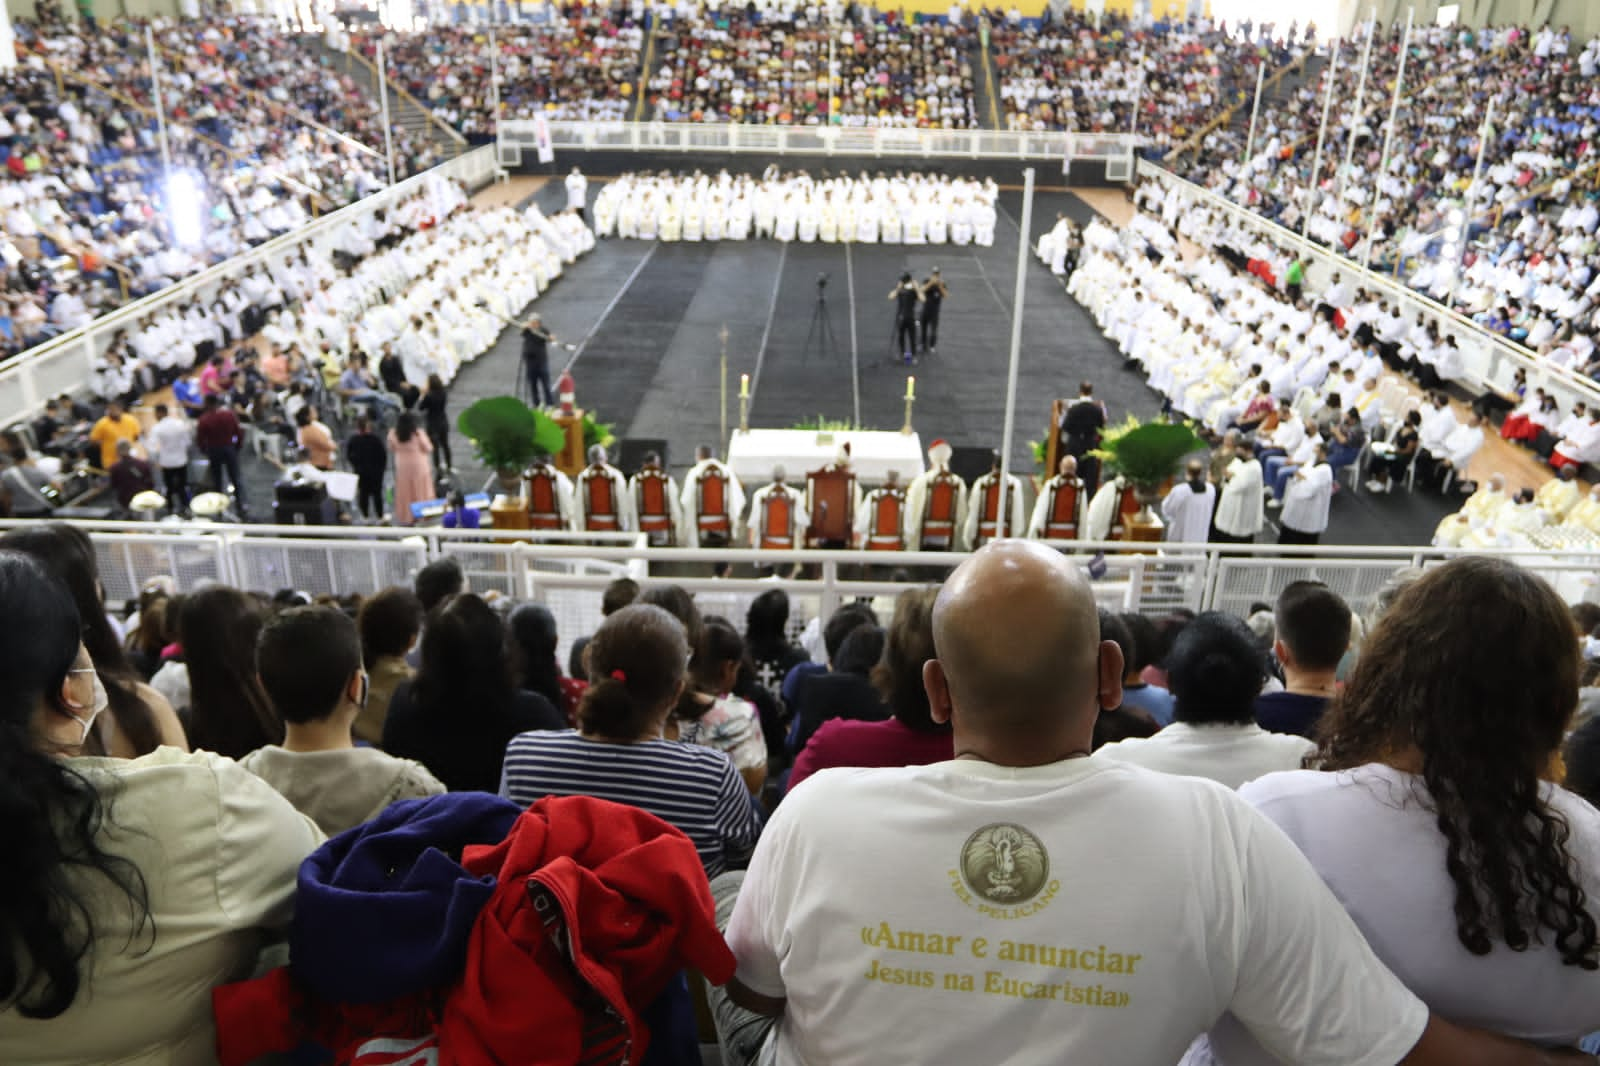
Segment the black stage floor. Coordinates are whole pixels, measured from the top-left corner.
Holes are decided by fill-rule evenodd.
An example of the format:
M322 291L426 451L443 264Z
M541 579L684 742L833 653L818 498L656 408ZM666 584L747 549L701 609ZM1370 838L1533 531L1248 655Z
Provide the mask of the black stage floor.
M782 429L819 416L887 430L901 427L906 374L917 376L914 424L924 443L943 436L956 447L998 448L1001 443L1022 194L1003 191L993 247L853 245L762 242L668 243L607 239L571 266L533 306L562 341L588 340L573 367L579 404L613 425L618 437L666 440L669 466L682 473L700 442L726 447L719 437L719 330L728 328L729 425L737 426L739 375L752 375L751 425ZM1092 380L1116 422L1130 412L1145 418L1157 413L1160 401L1044 266L1030 254L1026 258L1017 420L1010 462L1020 475L1035 470L1029 442L1044 435L1052 399L1075 395L1080 380ZM1328 543L1425 544L1452 503L1400 493L1379 498L1342 491L1334 503ZM892 348L889 292L902 270L921 277L939 265L949 285L936 354L908 370ZM452 387L451 418L479 398L517 391L519 337L508 329L493 348L460 371ZM1088 205L1068 192L1036 193L1032 228L1035 236L1051 228L1058 210L1084 222L1094 216ZM476 488L487 476L457 433L453 453L462 484ZM817 278L827 275L825 308L835 344L806 337L817 308ZM552 182L534 199L549 211L564 207L564 189Z

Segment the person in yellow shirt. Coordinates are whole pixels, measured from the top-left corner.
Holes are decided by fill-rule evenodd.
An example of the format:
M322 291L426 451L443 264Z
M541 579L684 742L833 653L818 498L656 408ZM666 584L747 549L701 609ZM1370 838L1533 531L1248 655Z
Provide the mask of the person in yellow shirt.
M90 441L100 446L100 469L109 470L118 460L117 444L121 441L126 440L133 443L138 441L142 432L141 425L137 418L126 412L122 402L112 401L107 404L104 415L92 426L89 436Z
M1557 476L1540 487L1535 496L1535 503L1546 515L1551 524L1561 523L1566 516L1582 500L1582 491L1576 480L1577 466L1562 466Z

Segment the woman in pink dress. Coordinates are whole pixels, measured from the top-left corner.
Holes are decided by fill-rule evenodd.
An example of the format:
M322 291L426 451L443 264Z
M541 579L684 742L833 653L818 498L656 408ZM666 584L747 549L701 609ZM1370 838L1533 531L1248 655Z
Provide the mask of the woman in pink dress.
M395 427L389 432L388 443L394 457L394 495L393 520L395 525L408 526L413 523L411 504L436 498L430 460L433 447L428 435L418 425L416 415L406 411L398 417Z

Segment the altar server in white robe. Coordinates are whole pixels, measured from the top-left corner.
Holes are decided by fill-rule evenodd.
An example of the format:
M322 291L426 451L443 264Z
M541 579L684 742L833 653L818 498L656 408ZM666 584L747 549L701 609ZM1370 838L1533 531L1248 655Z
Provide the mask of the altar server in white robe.
M805 506L804 493L787 484L786 469L780 464L774 467L771 482L753 494L748 524L751 546L757 548L802 548L805 531L810 523ZM772 505L772 498L778 495L787 497L788 527L786 531L778 525L778 508Z
M632 497L627 480L620 470L609 464L605 447L595 444L588 451L589 465L579 476L574 487L573 529L579 532L589 530L592 499L586 481L600 478L610 481L610 494L618 531L632 531L637 528Z
M999 483L999 453L995 452L990 472L975 479L970 489L963 531L964 542L975 549L999 533L998 528L994 534L979 529L985 521L986 497L990 485ZM1027 515L1023 505L1021 481L1014 475L1007 474L1002 498L1005 505L1004 524L1004 537L1014 537L1025 535ZM996 519L1002 517L997 510Z
M584 214L587 204L587 196L588 180L575 165L564 181L567 198L567 210L576 212L579 218L587 219Z
M1126 481L1120 474L1104 481L1091 499L1085 513L1084 539L1095 541L1109 540L1117 511L1121 503Z
M915 551L922 547L921 541L929 504L931 488L938 479L948 476L953 482L954 497L949 518L951 524L951 543L939 550L966 550L962 538L970 489L963 479L950 473L949 464L953 451L946 441L939 439L932 442L927 450L931 468L912 480L907 490L906 517L906 550Z
M1236 454L1226 471L1215 514L1215 540L1224 543L1251 543L1264 525L1263 478L1260 462L1255 458L1253 445L1247 439L1236 443Z
M796 241L800 208L792 195L784 197L776 210L774 234L777 240L784 242Z
M1290 478L1285 491L1283 508L1280 517L1281 532L1279 544L1317 544L1327 527L1334 480L1333 468L1327 463L1327 446L1319 442L1315 447L1315 457L1312 462L1296 471Z
M725 510L729 520L729 544L739 544L746 498L741 484L731 468L716 458L709 446L702 445L697 448L697 460L685 477L681 491L681 508L684 519L685 544L690 547L699 547L702 542L701 537L702 515L700 507L701 495L699 487L702 477L709 472L720 473L726 480Z
M1167 524L1166 541L1178 543L1205 543L1208 539L1217 500L1216 486L1207 481L1205 464L1198 460L1191 460L1186 467L1186 480L1173 488L1162 502L1161 509L1162 517Z

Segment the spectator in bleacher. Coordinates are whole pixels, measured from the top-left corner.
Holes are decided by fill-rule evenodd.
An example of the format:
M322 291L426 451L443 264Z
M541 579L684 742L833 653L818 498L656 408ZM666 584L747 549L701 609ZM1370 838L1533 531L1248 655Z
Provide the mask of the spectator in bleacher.
M1120 700L1116 706L1100 708L1091 733L1091 753L1108 744L1132 738L1142 738L1156 735L1163 727L1148 710L1127 704L1125 700ZM1098 612L1100 639L1115 644L1124 665L1137 655L1136 642L1130 629L1122 617L1101 607Z
M809 626L820 628L823 660L801 662L791 669L784 679L781 695L792 719L797 719L806 680L812 676L826 674L849 635L857 626L868 625L877 626L877 616L865 601L842 604L827 620L825 625L819 625L820 618L814 618ZM807 633L815 633L813 629L808 627ZM804 634L801 640L805 643L808 639Z
M1261 654L1249 629L1238 618L1218 612L1204 612L1175 641L1167 662L1174 703L1174 722L1152 737L1127 739L1098 749L1094 758L1113 759L1164 772L1204 777L1233 789L1270 771L1298 768L1313 746L1308 740L1268 733L1255 722L1254 704L1265 676Z
M936 589L918 589L905 591L896 599L895 612L879 659L871 669L871 682L891 710L890 718L879 720L837 717L823 723L800 751L788 782L791 790L813 773L835 766L875 767L922 765L953 758L949 725L932 720L922 676L923 664L935 657L931 619ZM867 632L865 625L851 634Z
M154 471L149 461L133 453L133 443L125 439L116 442L117 460L108 470L110 484L119 509L127 511L136 495L142 492L155 490L155 478Z
M418 426L416 414L407 411L400 414L395 425L388 433L388 445L394 461L393 523L398 526L411 526L416 521L412 513L412 504L433 500L436 496L429 460L433 448L427 433Z
M1163 653L1164 642L1155 621L1139 611L1121 613L1121 621L1128 630L1132 643L1124 653L1123 707L1139 709L1150 715L1162 727L1172 723L1174 701L1170 690L1163 685L1148 683L1143 676L1144 672L1156 664Z
M161 745L189 750L184 728L172 705L153 687L144 683L130 663L106 612L93 543L83 529L63 523L32 523L0 534L0 548L32 556L71 593L83 626L82 639L110 701L87 745L90 753L126 759L148 754Z
M166 612L171 600L166 590L158 585L140 590L136 619L130 619L128 627L129 631L124 643L128 663L143 679L148 680L159 667L161 651L165 645L164 634L167 625Z
M692 683L677 706L668 730L678 740L724 752L734 764L752 794L759 794L767 776L767 749L756 706L732 692L745 657L744 639L725 620L715 619L703 624L700 650L691 674Z
M393 586L366 598L362 603L357 616L364 665L369 679L368 697L355 721L352 732L356 738L370 744L381 746L384 728L393 693L399 685L412 679L415 673L406 658L420 637L425 612L421 601L411 590Z
M371 418L365 414L357 417L354 431L345 444L345 457L351 469L357 476L357 512L369 521L379 521L384 513L384 483L388 468L389 454L383 439L373 432Z
M745 639L759 682L776 697L781 697L782 682L792 668L809 659L803 649L789 640L787 630L790 613L790 600L783 589L770 589L757 596L747 609Z
M84 624L66 587L32 558L0 551L0 598L7 606L7 624L0 632L0 784L6 808L20 813L0 820L0 843L8 858L0 889L0 1004L0 1061L43 1063L138 1061L201 1063L215 1059L210 990L253 968L263 935L286 930L299 864L322 840L320 832L269 788L224 757L165 748L134 760L90 757L97 718L104 716L110 698L81 639Z
M297 431L297 443L305 452L309 463L319 471L330 471L334 469L339 449L327 425L319 420L316 407L308 404L300 409L295 416Z
M177 709L185 717L193 746L238 759L265 745L281 743L285 728L262 688L255 667L255 645L264 621L264 609L254 597L227 586L214 585L185 597L178 624L185 662L164 667L163 672L179 666L187 676L188 705Z
M797 757L824 723L836 719L882 721L892 716L885 696L871 680L872 673L882 656L888 634L882 627L870 622L851 626L831 657L826 671L804 678L797 687L789 747Z
M383 748L392 755L417 760L452 791L495 791L499 784L506 747L511 738L529 730L560 730L566 725L559 711L541 695L516 689L506 654L506 630L499 614L476 594L464 593L451 598L429 613L421 642L421 664L414 679L396 686L383 729Z
M126 412L121 400L113 400L107 404L104 414L93 426L89 434L90 441L99 445L98 466L108 472L117 460L117 442L122 441L136 442L143 431L137 418Z
M566 721L573 722L579 698L585 685L562 676L557 656L559 637L555 616L548 608L538 604L523 604L514 609L508 617L509 652L519 687L526 691L537 693L559 710Z
M1594 899L1600 884L1600 827L1594 808L1550 781L1576 700L1581 656L1571 617L1560 597L1541 579L1505 560L1465 556L1428 571L1406 589L1377 625L1340 698L1331 706L1317 732L1320 770L1271 775L1241 793L1297 844L1354 919L1379 957L1422 999L1460 1024L1485 1026L1549 1047L1571 1046L1600 1027L1600 945ZM1229 1064L1270 1061L1233 1019L1224 1019L1210 1038Z
M195 444L206 455L210 467L211 487L214 492L226 492L231 485L240 517L247 515L239 462L239 450L243 442L243 430L238 418L230 406L223 405L217 396L213 395L204 398L203 411L195 425Z
M363 667L362 648L355 623L342 611L328 606L301 606L280 613L263 627L256 649L256 667L262 686L287 729L284 744L263 747L241 759L241 765L267 782L330 836L370 820L396 801L442 794L446 787L418 763L353 743L352 729L370 696L370 680Z
M1256 698L1254 710L1257 723L1270 732L1314 738L1317 724L1337 691L1336 677L1341 662L1351 642L1352 614L1343 599L1320 581L1298 581L1288 584L1279 595L1273 613L1275 638L1271 648L1282 670L1284 687L1281 691L1265 692Z
M1567 767L1563 787L1587 800L1592 806L1600 807L1600 717L1592 717L1569 735L1563 749L1563 761Z
M26 449L0 448L0 504L6 517L25 518L46 518L54 511L57 502L46 493L52 488L52 479L41 470Z
M640 592L640 585L631 578L621 577L610 581L602 592L601 605L602 618L607 617L638 599ZM568 666L569 676L580 685L584 684L588 671L582 666L584 649L591 637L583 636L574 640L570 649ZM575 713L575 705L569 713Z
M738 895L726 933L739 967L726 992L735 1004L776 1018L764 1053L776 1061L804 1058L844 1066L881 1061L886 1047L906 1062L1102 1061L1110 1049L1119 1063L1176 1063L1194 1035L1231 1007L1288 1062L1457 1065L1498 1047L1506 1061L1538 1062L1539 1049L1515 1053L1497 1039L1465 1032L1437 1019L1379 962L1305 858L1229 790L1195 778L1154 773L1087 756L1097 707L1119 703L1122 665L1115 647L1098 640L1093 591L1086 577L1061 555L1031 541L1000 541L961 565L943 587L933 613L937 657L923 669L934 719L951 722L958 759L926 767L822 773L791 793L777 810L745 873L714 881L714 896ZM965 955L980 936L989 955L973 966L939 967L937 957L894 950L920 932L925 953L934 932ZM1062 998L1107 1003L1152 987L1166 989L1159 1011L1086 1008L1059 1026ZM1027 916L1027 944L994 941L996 918ZM1054 971L1015 961L1031 945L1057 952ZM711 993L720 1035L742 1023ZM1502 998L1506 986L1492 982L1482 992ZM972 968L973 988L961 995L962 975ZM1165 905L1180 885L1185 905Z
M526 733L512 740L506 752L500 794L524 806L546 796L584 795L638 807L670 823L692 839L708 875L714 877L746 858L761 828L744 782L726 755L706 747L663 739L665 726L689 680L686 668L690 648L682 624L661 607L639 603L621 609L602 623L589 644L590 684L579 705L577 730Z

